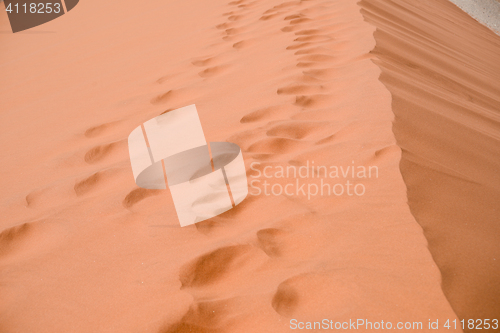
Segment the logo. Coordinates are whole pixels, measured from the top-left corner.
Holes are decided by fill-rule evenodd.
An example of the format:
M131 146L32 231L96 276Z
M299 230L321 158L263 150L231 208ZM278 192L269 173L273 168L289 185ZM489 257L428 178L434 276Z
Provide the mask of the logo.
M233 143L223 142L211 142L207 144L195 104L165 113L148 121L133 130L128 138L128 145L133 174L137 186L148 189L165 189L169 187L181 227L186 226L211 218L229 210L243 201L248 193L248 189L245 166L241 150L239 146Z
M46 1L32 0L5 0L4 3L13 33L29 29L40 25L55 19L63 15L71 10L78 4L79 0L50 0Z

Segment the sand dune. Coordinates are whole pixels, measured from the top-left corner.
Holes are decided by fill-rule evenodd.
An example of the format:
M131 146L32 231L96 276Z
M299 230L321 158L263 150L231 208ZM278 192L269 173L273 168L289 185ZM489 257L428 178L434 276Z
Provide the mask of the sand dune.
M436 256L435 245L450 247L443 241L436 242L421 216L426 211L414 207L422 182L407 176L409 151L417 159L430 142L418 141L418 150L411 150L399 134L411 135L417 131L400 124L399 103L404 101L387 81L390 76L376 67L393 54L375 30L377 7L383 2L361 2L368 24L355 1L280 1L276 0L150 1L141 4L112 0L104 2L90 0L81 2L71 13L27 32L0 35L5 51L0 54L1 88L0 130L5 158L1 166L0 277L0 332L290 332L290 319L306 322L327 319L338 322L360 319L376 322L422 322L425 332L429 321L458 319L451 306L462 316L446 284L451 272L442 269L443 259ZM160 114L192 103L197 106L207 141L230 141L242 147L249 181L258 181L248 197L236 207L212 219L181 228L168 190L145 190L135 186L125 141L132 128ZM492 44L485 62L476 57L477 67L464 66L447 75L437 76L421 65L423 77L452 85L474 88L473 103L464 106L454 120L446 108L431 130L451 148L456 140L444 126L457 126L475 131L480 137L461 144L466 154L481 142L476 158L459 167L443 164L435 171L441 182L444 174L476 186L476 191L496 191L495 180L486 187L475 164L486 162L492 175L496 169L495 148L496 114L492 111L498 91L486 78L498 44L477 22L463 20L471 28L481 31L484 44ZM255 195L266 180L279 188L298 182L321 187L320 182L362 184L363 194L321 195L293 194ZM340 179L323 179L313 166L377 168L377 177L359 177L348 172ZM441 51L431 44L438 59L448 56L450 67L472 58L472 53L453 50L443 39ZM281 168L303 168L310 176L265 177L267 171ZM456 104L455 95L445 88L440 100L419 100L422 106ZM396 77L405 84L416 69L412 61ZM460 161L452 149L432 152L454 161ZM493 237L493 222L483 222L488 228L473 237ZM447 231L466 237L474 235L449 223ZM402 48L399 57L411 60L419 54ZM0 15L0 32L9 30L5 16ZM433 14L426 14L437 26L448 27ZM417 87L426 92L430 81L422 82L416 78ZM431 42L427 37L418 50L427 51ZM391 7L394 22L403 9ZM446 197L455 191L452 187L437 193ZM391 33L409 34L404 28L395 27ZM445 294L441 288L441 274L435 260L444 274ZM456 204L481 210L461 199ZM422 177L428 169L419 168L414 177ZM393 132L393 107L396 112L395 139ZM456 7L442 10L455 16ZM402 45L396 40L388 40L391 47ZM397 144L403 148L402 176L400 170L401 150Z
M408 188L409 203L413 214L424 229L432 254L442 273L444 291L459 318L474 319L497 318L500 314L500 262L500 248L498 241L500 234L498 207L500 200L500 110L500 37L476 22L452 4L445 1L420 1L418 7L408 1L403 1L397 6L389 1L363 1L364 14L368 21L374 23L378 29L375 35L377 45L373 52L379 60L377 64L383 69L381 80L392 92L395 115L394 132L403 151L401 169ZM388 12L398 12L398 20L387 21Z

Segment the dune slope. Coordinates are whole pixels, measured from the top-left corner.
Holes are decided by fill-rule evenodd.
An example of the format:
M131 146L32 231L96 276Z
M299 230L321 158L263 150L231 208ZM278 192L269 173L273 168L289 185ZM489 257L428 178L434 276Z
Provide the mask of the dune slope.
M311 321L326 319L341 322L360 319L376 322L421 322L425 331L429 320L457 319L441 289L441 275L430 254L423 232L408 208L405 185L399 169L401 153L391 129L393 117L390 93L378 79L381 70L373 63L374 27L365 22L356 1L201 0L163 1L130 2L86 0L65 16L24 33L0 35L4 51L0 55L0 128L5 159L1 163L0 306L0 332L290 332L290 320ZM250 181L263 191L264 180L273 185L277 194L266 195L251 187L251 195L234 209L212 219L181 229L169 192L139 189L134 183L127 150L127 135L139 125L163 112L196 103L207 141L232 141L242 148ZM376 168L372 177L350 172L339 178L320 178L314 166ZM280 166L301 168L309 177L267 175ZM337 194L304 194L304 189L322 184L337 185ZM0 17L0 31L9 30L4 17ZM291 184L288 194L279 191L279 187Z
M367 21L376 25L375 39L378 43L372 53L377 56L377 65L382 69L381 80L391 92L393 99L392 106L396 117L393 128L399 145L403 151L400 167L408 190L409 204L413 214L424 229L430 250L442 273L443 289L453 308L461 319L491 319L500 317L500 212L498 208L500 194L500 37L477 22L448 1L406 1L364 0L360 3Z

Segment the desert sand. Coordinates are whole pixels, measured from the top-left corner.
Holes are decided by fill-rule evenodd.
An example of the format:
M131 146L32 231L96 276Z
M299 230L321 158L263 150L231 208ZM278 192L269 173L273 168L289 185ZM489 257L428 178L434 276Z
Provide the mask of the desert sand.
M495 318L500 317L500 215L498 209L500 201L500 37L476 22L448 1L422 1L416 6L410 1L403 1L397 7L389 1L363 1L364 14L378 29L375 35L377 45L373 52L378 58L377 64L383 69L381 80L390 90L393 98L392 104L395 115L394 132L402 151L401 170L408 188L409 204L413 214L422 226L429 243L429 248L442 273L444 291L452 306L460 318L474 319ZM386 12L397 12L398 20L386 21Z
M498 120L498 52L500 38L452 5L438 0L439 13L448 15L445 21L426 3L420 8L394 6L381 1L283 1L271 0L159 1L135 2L86 0L61 18L24 32L11 34L6 15L0 13L0 130L2 134L0 249L0 332L289 332L291 318L301 322L362 320L374 322L423 322L422 331L428 331L428 322L439 320L441 332L443 323L459 316L498 314L494 298L486 298L486 291L498 292L497 225L499 133ZM168 190L144 190L134 184L126 141L131 130L161 113L196 103L207 141L226 141L238 144L243 151L248 179L284 186L298 180L307 185L320 184L320 177L263 177L264 168L307 167L313 173L311 165L377 167L377 177L334 179L322 179L330 182L363 184L363 195L255 195L256 189L235 208L212 219L181 228ZM412 38L414 50L401 40ZM484 49L484 55L476 56L477 48Z

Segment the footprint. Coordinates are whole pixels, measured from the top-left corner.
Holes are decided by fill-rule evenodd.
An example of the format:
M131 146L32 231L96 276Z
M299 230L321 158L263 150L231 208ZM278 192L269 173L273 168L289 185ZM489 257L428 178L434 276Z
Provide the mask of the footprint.
M314 87L316 86L300 85L290 85L292 86L283 87L278 89L277 92L278 95L285 94L300 94L309 93L315 91L322 88Z
M367 162L368 163L373 165L374 164L378 164L382 163L390 158L392 158L399 159L402 152L400 147L394 144L393 144L377 150L376 150L372 156Z
M292 19L290 22L291 25L297 25L303 23L312 21L311 19L304 17L300 18Z
M287 317L294 317L301 316L308 317L315 314L315 306L321 303L322 308L339 315L345 315L354 310L355 304L367 297L366 291L359 284L359 275L360 271L349 269L337 270L332 274L326 274L318 272L303 273L292 277L284 281L279 285L271 303L276 312L282 316Z
M301 148L302 144L298 141L286 138L265 138L254 143L248 148L248 152L267 153L281 154L290 152L295 151Z
M315 101L313 97L307 96L296 96L296 100L294 104L299 106L306 107L312 107Z
M300 1L288 1L290 2L285 2L278 5L274 6L274 9L279 9L288 8L288 7L301 5L303 3Z
M266 119L269 115L268 114L267 109L261 109L263 110L258 110L250 113L244 116L240 119L240 123L247 123L254 122Z
M332 39L332 37L323 35L314 35L310 36L304 36L294 39L294 41L299 42L322 42L327 41Z
M228 36L230 35L234 35L242 33L247 29L241 28L229 28L225 30L225 32Z
M319 47L315 47L307 49L303 49L295 52L294 54L296 55L307 54L311 54L328 52L332 52L332 50L326 48L321 46L317 46Z
M377 158L383 157L387 155L398 153L398 155L401 151L401 149L396 145L390 145L383 148L376 150L374 154Z
M216 26L217 29L228 29L230 26L230 24L226 22L227 23L224 23L217 25Z
M282 14L282 12L280 12L276 13L262 16L258 19L261 20L265 21L273 18Z
M318 145L330 143L334 141L343 141L350 136L354 132L359 131L359 127L354 123L349 123L351 124L344 125L341 127L336 129L336 131L333 131L334 133L327 136L323 138L316 142L315 141L315 145ZM324 127L331 133L333 129L332 127Z
M128 193L122 203L125 208L130 208L142 200L151 196L159 195L161 192L161 190L151 189L137 188Z
M151 99L150 103L154 105L161 104L168 102L169 98L170 100L174 94L174 90L170 90L166 92L157 96L152 99Z
M315 62L298 62L296 65L296 67L301 68L307 68L318 67L322 67L323 65L319 63Z
M321 103L321 102L327 98L327 95L321 94L318 94L314 95L306 95L296 96L296 98L295 105L307 108L314 107Z
M223 225L222 224L219 219L216 219L212 218L194 224L197 230L198 231L203 234L206 235L210 234L213 230L219 226Z
M273 154L255 154L255 153L251 155L251 159L252 158L255 160L264 161L268 161L272 159L272 158L276 156Z
M290 32L294 30L296 28L293 26L287 26L283 28L282 27L281 31L286 32Z
M326 69L312 69L303 71L303 74L311 77L318 78L327 78L331 76L331 75L335 75L338 71L337 69L332 68L328 68Z
M113 123L107 123L88 128L84 133L84 134L87 138L91 138L99 136L115 124Z
M335 138L335 134L328 136L322 139L317 141L316 143L315 141L315 145L319 145L326 144L332 142Z
M320 54L310 54L312 55L308 55L300 57L296 60L301 61L321 62L324 62L331 61L335 59L336 58L330 55Z
M295 15L290 15L285 17L284 20L291 20L296 19L303 18L303 14L293 14Z
M77 196L80 196L88 192L97 186L102 179L103 174L104 173L99 171L90 176L83 180L76 183L74 187L74 190Z
M272 299L272 306L279 315L283 316L288 317L292 316L298 305L299 301L299 295L295 288L291 287L290 279L283 282L278 286L277 290Z
M0 255L6 254L16 247L16 246L24 241L33 231L34 227L34 223L25 223L3 230L0 234Z
M159 331L162 333L185 333L189 332L202 333L214 333L223 332L223 326L225 326L226 318L228 317L228 313L232 307L232 302L225 300L217 300L215 301L204 301L193 303L183 317L176 323L164 330Z
M302 122L298 121L296 122L290 122L282 124L275 126L266 132L267 136L272 136L281 137L299 140L313 133L317 133L318 129L326 125L322 123L310 122Z
M305 30L301 30L296 32L295 35L316 35L320 33L321 33L321 31L317 29L307 29Z
M160 115L162 115L171 111L175 110L177 108L169 108L159 114Z
M32 251L35 249L42 247L49 247L49 244L54 240L47 236L47 229L50 225L44 220L38 220L36 221L23 223L3 230L0 234L0 256L10 254L14 251L24 248L24 249Z
M231 21L237 21L239 20L244 16L240 15L232 15L228 17L228 20Z
M218 74L224 70L224 67L222 66L215 66L206 69L198 73L198 75L204 78L211 77Z
M306 43L302 43L291 45L285 48L288 50L293 50L307 47L313 44L310 43L308 42L304 42Z
M43 190L35 190L27 194L25 198L26 204L27 207L31 207L35 206L38 199L42 194Z
M163 76L156 80L157 83L160 84L161 84L171 79L174 75L167 75Z
M263 15L271 14L276 12L275 8L270 8L272 9L269 9L264 12L263 11Z
M223 331L221 331L216 329L212 329L207 327L197 325L185 322L182 319L181 321L173 325L165 330L161 330L160 333L218 333Z
M96 163L100 161L111 154L112 151L116 149L119 145L124 145L122 144L126 141L121 140L121 141L114 142L107 144L99 145L94 147L87 152L84 157L85 162L92 164Z
M322 83L328 80L323 79L320 79L316 77L310 75L302 74L302 76L296 80L299 82L303 82L302 83L319 85L323 89Z
M266 229L262 229L257 232L257 236L259 245L266 254L271 257L275 257L281 255L280 240L286 233L282 230L274 228L268 228Z
M237 144L244 152L249 145L250 144L259 138L263 137L263 133L264 129L254 128L244 131L240 131L233 135L228 138L228 141Z
M233 44L233 48L238 49L246 48L252 44L250 41L246 40L242 40L242 41L237 42Z
M212 57L207 58L198 60L195 60L191 62L194 66L203 67L207 65L212 62L213 62L214 58Z
M222 247L197 258L192 262L182 267L180 276L181 288L200 287L208 285L220 280L234 269L238 262L243 261L246 253L248 253L250 249L250 245L235 245L233 246Z
M267 120L275 119L283 116L290 111L283 106L271 106L254 111L247 114L240 119L240 123L249 123Z

